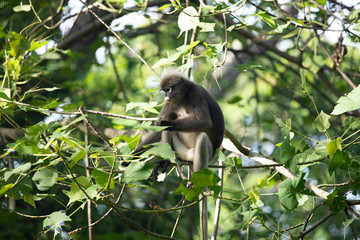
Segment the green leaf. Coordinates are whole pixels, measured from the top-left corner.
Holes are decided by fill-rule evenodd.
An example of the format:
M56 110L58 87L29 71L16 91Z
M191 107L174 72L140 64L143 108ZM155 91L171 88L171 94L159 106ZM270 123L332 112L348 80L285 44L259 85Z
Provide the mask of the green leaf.
M7 184L3 186L1 186L0 193L0 197L2 197L6 192L12 188L14 184L12 183L8 183L10 184Z
M281 145L280 150L280 162L284 164L286 166L290 168L290 170L295 171L296 169L296 163L294 160L295 152L294 148L290 145L290 136L287 136Z
M333 157L334 153L338 150L342 151L342 146L341 144L342 140L339 136L338 138L331 141L327 144L326 149L331 159Z
M175 154L171 147L168 143L154 143L148 146L152 146L151 148L147 150L142 154L141 153L141 157L146 157L150 155L154 155L159 157L163 159L170 160L170 162L175 163Z
M328 115L322 111L321 112L317 117L313 123L313 128L319 129L317 130L320 132L326 132L326 131L330 126L331 125L329 120L331 117L332 116Z
M109 188L106 186L109 178L110 173L96 169L94 169L91 174L93 178L94 176L96 183L96 184L106 189ZM110 182L110 186L109 189L113 189L114 187L114 178L112 177Z
M35 183L37 187L40 191L45 191L52 187L55 183L57 179L58 175L58 173L54 170L49 168L45 168L37 171L36 172L32 178L32 179Z
M279 193L279 198L280 202L285 209L289 211L293 210L294 209L298 206L298 203L295 190L293 187L291 179L286 179L286 180L280 183L279 186L279 190L278 195Z
M258 189L254 189L249 192L249 197L251 201L255 204L260 200L260 194Z
M12 175L21 173L27 171L31 168L32 164L28 162L26 163L25 163L17 167L17 168L6 171L4 175L4 180L6 181L10 180L9 179Z
M334 212L335 214L347 208L346 199L344 193L337 188L332 192L332 193L327 196L326 204L328 205L330 210Z
M27 203L34 207L35 209L36 207L35 202L32 194L31 194L25 193L27 194L23 194L23 200Z
M147 180L150 176L155 166L154 164L147 163L136 161L132 161L129 165L125 170L125 171L121 177L121 182L125 183L126 184L134 182L143 180Z
M254 15L259 17L266 23L271 27L275 29L276 27L277 29L277 26L273 18L270 16L265 12L261 12L261 13L254 14Z
M198 26L200 22L199 18L198 13L194 7L191 6L186 8L179 14L178 21L178 27L180 28L180 32L179 37L183 32L191 30L197 27L199 27Z
M27 195L27 196L32 195L31 191L33 190L33 183L30 177L28 176L27 175L24 179L15 186L12 187L7 193L9 197L11 197L15 199L24 199L24 196ZM14 183L17 181L17 177L16 179L10 179L11 182Z
M346 128L353 130L358 129L360 129L360 121L356 119L353 117L347 117L342 123L342 125Z
M242 212L241 215L243 215L243 222L247 224L249 224L253 222L257 217L259 215L259 211L258 209L254 209L254 210Z
M215 25L215 23L200 22L199 25L200 29L201 28L200 32L214 32L215 30L214 31Z
M61 59L61 55L59 53L55 52L48 52L40 56L42 60L59 60Z
M242 97L238 96L233 96L232 98L227 101L227 103L232 104L239 103L242 99Z
M20 5L19 5L13 8L13 11L16 12L20 12L22 11L27 12L31 11L31 6L28 4L22 4Z
M114 168L117 170L119 169L119 166L115 156L111 153L104 151L99 151L99 153L105 160L109 165L111 167L113 166L114 160L115 162Z
M194 171L192 178L188 181L189 180L184 180L182 184L174 191L175 194L184 195L185 195L185 199L189 201L196 201L199 199L199 195L201 194L205 187L209 187L209 191L210 190L214 191L214 196L218 193L220 189L218 188L217 184L220 180L221 179L210 170L205 168L199 171L195 172ZM191 188L189 188L185 187L189 181L194 184Z
M346 112L353 111L360 109L360 85L358 85L355 89L351 91L348 95L340 97L337 102L337 104L331 114L334 115L339 115Z
M59 212L53 212L50 216L45 219L43 223L43 229L46 229L46 227L49 227L55 231L58 231L58 228L64 225L65 225L64 222L69 221L71 221L71 218L67 216L63 213Z
M161 10L161 11L166 9L166 8L174 6L171 4L166 4L164 5L160 7L159 6L159 10Z
M259 70L263 71L265 69L260 65L255 63L249 62L244 64L239 64L237 68L237 69L239 72L253 70Z
M326 5L326 0L315 0L316 2L322 5Z
M159 113L154 107L158 105L158 102L154 101L150 102L131 102L126 105L126 112L127 112L133 109L138 108L143 111L148 112L154 113L157 114Z
M199 171L195 172L194 172L190 180L194 185L195 188L202 188L216 185L220 180L220 178L210 170L206 168L203 169Z
M48 41L38 42L34 40L32 40L31 43L31 48L30 46L29 51L33 51L40 48L44 46L48 43Z
M41 134L45 132L45 128L47 127L46 123L44 126L42 123L39 123L30 127L28 133L28 137L34 140L38 141L40 138Z
M85 149L81 149L81 150L74 153L73 153L71 157L70 156L71 162L69 163L69 167L71 168L76 164L77 164L78 161L84 159L86 157L86 153Z
M274 31L274 33L280 34L284 32L284 30L286 30L291 23L291 21L289 21L285 24L278 25Z
M301 81L302 89L306 90L306 77L305 77L307 70L306 70L302 68L300 70Z
M83 200L81 199L86 199L87 197L84 192L84 191L92 186L91 182L84 176L81 176L75 179L79 183L77 184L74 180L71 184L71 186L70 191L62 191L69 197L69 201L67 205L69 205L73 202ZM79 184L81 185L83 189L80 189L78 185ZM89 197L91 196L88 193Z
M331 177L332 174L336 169L341 167L345 165L347 158L347 154L343 152L340 150L336 150L336 151L331 158L330 162L328 166L328 170Z
M199 195L200 195L203 189L204 188L189 188L185 187L185 186L187 182L186 180L173 192L176 194L180 195L184 195L186 200L191 201L196 201L199 199Z
M9 43L11 50L9 53L10 54L16 58L21 55L22 55L30 48L30 44L28 40L22 35L18 33L13 32L11 35Z

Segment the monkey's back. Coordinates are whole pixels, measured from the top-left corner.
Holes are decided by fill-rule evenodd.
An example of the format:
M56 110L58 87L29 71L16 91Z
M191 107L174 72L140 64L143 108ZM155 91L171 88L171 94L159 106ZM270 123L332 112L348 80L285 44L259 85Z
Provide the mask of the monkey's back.
M210 94L205 88L198 84L188 81L193 85L192 87L196 88L195 92L196 91L201 93L195 97L202 98L206 101L210 116L212 123L212 128L205 132L208 134L208 135L213 145L213 148L216 149L220 147L223 140L225 128L225 126L223 114L221 109L217 102ZM191 101L193 99L189 99L191 103Z

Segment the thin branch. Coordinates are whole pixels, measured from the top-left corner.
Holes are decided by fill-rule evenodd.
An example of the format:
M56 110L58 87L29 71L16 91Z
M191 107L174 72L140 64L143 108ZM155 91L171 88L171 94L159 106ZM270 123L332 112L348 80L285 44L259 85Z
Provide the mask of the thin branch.
M221 197L223 192L223 188L224 170L220 167L224 164L223 163L222 161L219 161L219 165L218 176L220 177L220 181L218 185L221 186L221 189L218 196L220 196L216 199L215 203L214 224L213 231L212 235L211 240L216 240L219 226L220 215L221 205Z
M180 221L179 222L181 215L182 217L182 214L184 210L184 208L182 208L179 213L174 226L172 232L171 236L172 238L175 234L177 228ZM181 204L181 206L184 206L185 202L185 198L183 198Z
M159 80L160 78L159 76L154 70L141 56L131 47L113 30L94 12L81 0L79 0L88 10L96 19L100 22L124 45L134 54L135 54L137 58L141 60L153 73Z
M69 231L69 235L75 234L76 233L80 231L89 227L89 228L94 226L101 221L110 214L110 213L113 209L114 208L110 208L101 218L87 226L82 227L74 230L70 232ZM115 204L119 204L118 203L122 197L124 192L124 190L126 186L126 184L124 184L116 201L115 200Z
M85 117L84 119L87 125L96 133L98 137L102 139L110 148L110 149L114 150L113 146L107 141L109 140L106 140L104 136L91 124L93 123L90 123L88 119ZM84 111L85 112L82 107L79 107L79 111L81 115L85 116L85 115Z
M151 236L162 239L177 239L172 237L171 237L155 233L146 229L143 227L139 225L135 222L129 218L127 217L123 214L117 209L117 205L111 204L112 209L125 221L132 225L141 231Z
M85 132L85 160L85 165L86 175L88 179L91 179L90 174L90 172L88 168L89 166L89 158L87 148L88 148L89 140L89 134L88 127L86 123L86 121L84 118ZM87 202L87 209L88 225L89 227L88 232L89 236L89 240L92 240L93 238L93 233L91 223L92 225L92 211L91 206L91 202L90 198Z
M322 201L313 208L308 215L303 225L303 227L302 231L305 231L308 223L312 217L314 212L321 206L322 206L327 202L323 201Z
M116 66L114 57L113 56L111 49L111 46L109 41L109 37L107 37L107 41L108 49L109 56L114 70L115 76L117 80L119 86L124 98L127 101L125 102L129 102L129 100L126 91L122 82Z
M324 52L327 56L333 62L335 69L349 85L354 89L356 88L356 86L346 74L346 73L341 70L337 65L337 64L333 58L331 57L330 53L329 53L320 39L320 37L316 31L315 32L316 36L318 40L320 46L323 50Z
M333 216L333 212L331 212L329 213L317 222L307 230L305 231L300 232L297 237L298 238L302 238L312 231L314 230L328 219Z
M267 165L278 164L278 163L270 159L268 159L260 155L253 152L249 149L246 148L242 146L234 136L228 131L227 130L226 136L232 136L230 140L232 142L233 146L231 146L231 143L225 141L227 140L225 139L222 146L226 149L233 152L244 155L253 160L264 165ZM329 194L329 193L307 182L305 182L305 187L313 192L318 196L321 198L326 199ZM297 176L284 166L276 166L275 168L278 172L287 177L291 179L293 179L297 177Z
M356 230L355 229L353 223L351 223L350 226L351 231L354 239L356 240L357 238ZM351 218L346 208L344 211L346 218L346 219L351 220Z

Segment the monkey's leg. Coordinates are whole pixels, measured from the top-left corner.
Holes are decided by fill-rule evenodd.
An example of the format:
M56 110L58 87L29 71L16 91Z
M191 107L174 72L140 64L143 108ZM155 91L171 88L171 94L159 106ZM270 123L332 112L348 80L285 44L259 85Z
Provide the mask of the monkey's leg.
M202 169L208 167L208 165L213 156L213 147L211 142L207 134L203 132L198 135L196 142L194 157L193 164L193 168L194 172ZM205 195L202 200L199 203L200 217L200 221L201 239L203 240L207 240L208 238L207 234L208 230L208 221L207 202L207 198ZM200 195L199 198L202 198L202 195Z

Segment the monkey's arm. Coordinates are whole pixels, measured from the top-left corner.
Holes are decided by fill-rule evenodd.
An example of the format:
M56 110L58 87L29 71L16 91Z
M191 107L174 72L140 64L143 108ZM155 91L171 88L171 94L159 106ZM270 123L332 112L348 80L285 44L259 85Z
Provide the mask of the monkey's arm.
M213 126L207 102L205 101L200 101L199 106L195 107L188 106L185 111L181 113L179 117L175 119L170 119L164 118L156 124L159 126L170 126L165 130L172 131L186 131L193 132L191 131L202 132L206 132L210 130Z
M144 146L147 145L152 144L150 143L160 142L162 133L160 132L149 132L140 143L136 148L133 153L133 155L137 155L141 154L141 152L145 150Z

